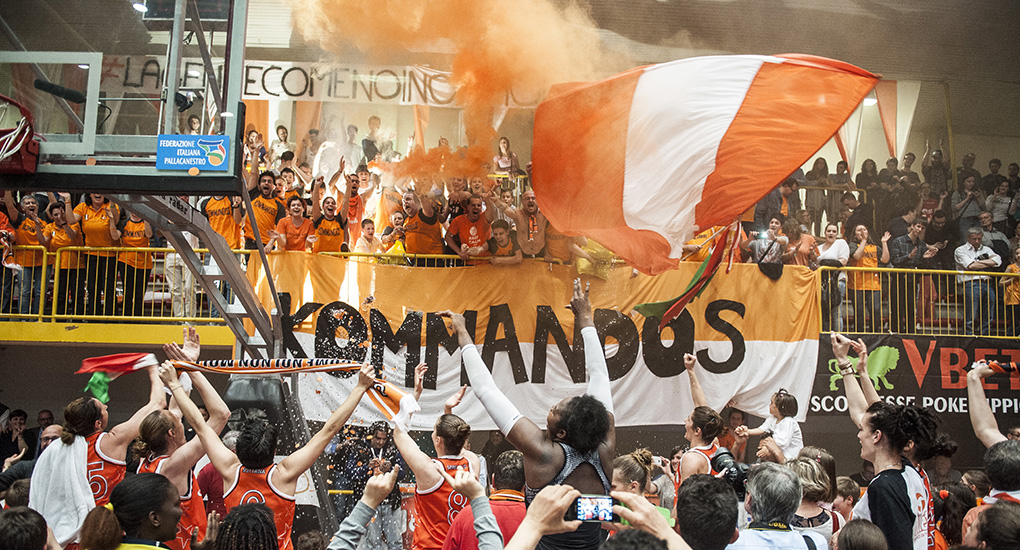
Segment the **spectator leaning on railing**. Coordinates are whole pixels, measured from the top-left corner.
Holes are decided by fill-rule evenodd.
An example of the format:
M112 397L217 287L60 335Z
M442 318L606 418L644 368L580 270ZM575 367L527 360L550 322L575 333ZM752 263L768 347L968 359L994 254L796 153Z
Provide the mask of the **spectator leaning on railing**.
M957 276L957 281L964 285L965 315L965 326L966 334L988 335L990 318L994 316L994 311L997 306L995 286L987 275L978 275L962 274ZM957 248L955 254L957 269L964 271L981 271L992 270L1001 265L1001 258L990 248L982 244L983 231L976 227L968 230L967 243ZM975 317L980 317L981 326L975 331Z

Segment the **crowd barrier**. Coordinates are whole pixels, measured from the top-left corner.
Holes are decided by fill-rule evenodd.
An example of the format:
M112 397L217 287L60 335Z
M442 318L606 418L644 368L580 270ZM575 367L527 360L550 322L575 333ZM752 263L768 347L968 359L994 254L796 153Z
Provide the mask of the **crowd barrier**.
M840 268L820 267L818 302L822 333L832 330L853 333L889 333L917 335L1014 337L1018 335L1020 305L1006 304L1007 289L1020 290L1020 275L986 271L975 272L936 270L880 268Z
M223 323L181 258L171 248L87 247L67 247L53 253L40 246L18 246L14 249L25 265L18 273L9 269L0 270L0 318L7 320L179 323ZM838 331L867 334L889 333L919 335L1014 337L1020 335L1020 305L1006 304L1007 289L1020 289L1020 274L883 268L821 267L818 271L820 332ZM351 252L323 254L358 261L412 266L451 267L488 262L484 258L466 261L455 255L368 254ZM206 250L198 249L197 254L207 265L212 259ZM244 262L251 251L236 250L239 261ZM217 290L230 299L228 284Z

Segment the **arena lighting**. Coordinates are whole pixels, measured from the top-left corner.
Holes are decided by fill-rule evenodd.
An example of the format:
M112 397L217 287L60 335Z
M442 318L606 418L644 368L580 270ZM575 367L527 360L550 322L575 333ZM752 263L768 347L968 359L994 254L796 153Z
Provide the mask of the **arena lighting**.
M137 11L141 13L144 13L148 11L147 7L144 3L135 1L137 2L132 2L132 7Z
M220 113L221 118L230 118L234 116L234 113L225 111Z
M89 69L89 65L87 64L80 64L79 63L78 68L85 70L87 70Z
M868 97L863 100L863 105L866 106L872 106L876 105L878 101L877 100L876 98L875 98Z

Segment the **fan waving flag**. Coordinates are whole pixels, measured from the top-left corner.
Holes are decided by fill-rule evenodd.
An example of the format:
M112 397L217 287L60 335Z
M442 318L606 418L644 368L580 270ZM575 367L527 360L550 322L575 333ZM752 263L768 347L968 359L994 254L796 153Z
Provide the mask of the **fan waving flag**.
M533 184L542 213L561 231L593 238L645 273L656 274L676 267L684 244L702 228L730 224L808 160L838 129L877 82L878 76L843 62L818 57L791 54L778 56L715 56L694 58L634 69L600 82L556 86L536 110L533 147Z

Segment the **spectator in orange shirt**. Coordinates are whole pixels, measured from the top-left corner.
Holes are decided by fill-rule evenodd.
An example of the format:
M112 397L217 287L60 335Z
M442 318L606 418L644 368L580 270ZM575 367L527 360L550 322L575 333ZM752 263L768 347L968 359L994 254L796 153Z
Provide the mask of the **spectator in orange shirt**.
M15 239L18 246L46 247L49 241L43 230L44 226L38 215L38 202L33 194L23 193L19 207L15 205L13 193L7 193L4 197L8 215L15 229ZM16 250L14 255L15 263L21 266L21 288L19 300L19 313L23 315L39 314L40 290L43 286L44 250Z
M465 262L472 256L488 255L488 241L491 234L488 222L482 215L483 198L473 193L469 200L465 214L459 216L451 222L445 238L447 243Z
M69 312L81 312L84 298L84 274L80 271L80 252L60 252L58 282L54 290L53 309L55 314L62 315ZM43 230L49 240L48 249L52 252L58 252L62 247L82 246L82 238L77 226L68 222L74 215L69 202L70 195L62 192L61 199L52 199L47 210L52 221ZM71 305L69 311L67 306L69 301Z
M123 316L142 316L144 300L144 295L153 263L151 252L140 252L120 251L118 258L118 270L121 275L124 285ZM153 233L152 227L133 212L129 212L129 217L117 224L116 234L124 247L143 248L148 248Z
M443 245L442 228L438 221L431 198L419 192L418 186L404 194L402 203L406 216L403 224L405 235L405 247L408 254L444 254ZM421 265L435 264L434 260L420 262Z
M251 165L246 184L254 213L254 228L251 219L246 220L244 229L245 249L252 250L258 250L255 233L257 227L260 241L265 245L269 242L271 232L279 221L286 216L286 209L283 202L275 196L275 175L271 172L257 173L257 165ZM252 159L256 158L254 148L250 153Z
M340 199L340 211L337 212L338 201L334 197L330 196L320 199L326 184L320 183L313 188L312 201L312 219L314 220L313 253L326 252L349 252L348 220L347 213L350 203L349 199L352 186L348 185L344 195ZM335 183L343 174L343 161L339 170L330 178L329 187L335 189ZM349 176L348 178L357 181L357 177Z
M519 265L522 261L523 255L517 242L516 237L516 232L511 230L508 222L500 219L493 222L491 226L492 237L488 241L488 249L492 256L490 259L490 264L495 265Z
M116 268L117 260L115 251L88 251L85 256L86 262L85 271L87 294L85 314L111 316L114 312L115 304ZM80 222L85 246L92 247L110 247L117 246L116 227L120 217L120 209L100 194L89 194L83 203L77 205L73 211L75 218L70 222L76 224ZM101 294L103 298L102 310L98 306Z
M304 200L296 196L289 199L287 205L289 216L282 219L277 223L275 230L270 232L271 238L266 248L272 249L277 242L283 246L282 250L295 251L303 251L316 240L312 235L313 223L304 216L306 206Z

